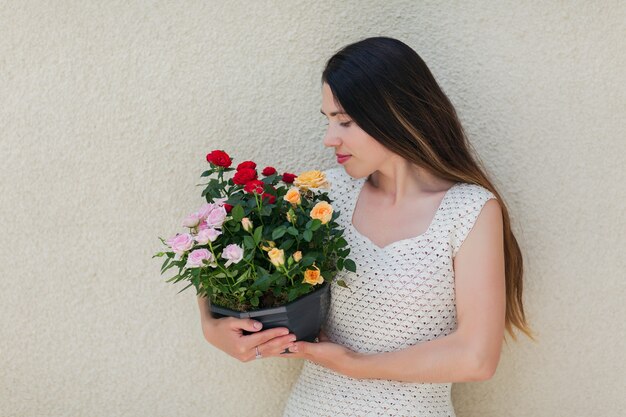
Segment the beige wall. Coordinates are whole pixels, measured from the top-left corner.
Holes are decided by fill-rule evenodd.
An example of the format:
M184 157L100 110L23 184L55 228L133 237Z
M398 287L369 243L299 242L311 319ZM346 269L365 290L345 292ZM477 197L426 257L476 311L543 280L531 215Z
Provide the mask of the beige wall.
M0 416L279 416L302 362L273 358L243 365L203 341L193 287L180 294L159 273L160 261L150 258L161 246L157 238L178 231L180 219L201 202L199 180L205 154L216 147L230 151L238 162L250 158L291 171L335 166L332 152L324 149L319 80L325 60L339 47L367 36L386 35L400 38L419 52L456 105L471 138L510 207L516 232L526 257L525 309L541 343L534 344L525 339L505 347L496 376L486 382L454 384L453 399L459 417L621 416L626 408L626 272L626 194L625 143L626 93L625 2L615 1L523 2L305 1L152 2L92 1L29 2L0 0L0 237Z

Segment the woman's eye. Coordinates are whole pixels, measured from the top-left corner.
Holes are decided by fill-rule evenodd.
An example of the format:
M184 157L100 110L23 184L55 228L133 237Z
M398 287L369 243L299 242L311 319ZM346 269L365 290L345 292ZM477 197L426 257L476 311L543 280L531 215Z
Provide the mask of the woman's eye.
M349 122L340 123L341 126L346 127L350 126L351 122L352 121L347 121Z

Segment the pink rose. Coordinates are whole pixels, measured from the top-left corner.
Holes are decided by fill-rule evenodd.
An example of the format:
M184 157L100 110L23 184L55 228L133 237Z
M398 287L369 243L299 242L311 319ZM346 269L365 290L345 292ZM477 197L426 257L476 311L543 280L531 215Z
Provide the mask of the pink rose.
M208 226L213 228L217 227L217 228L221 227L227 215L226 209L223 207L217 207L212 210L206 220Z
M214 260L212 254L209 250L205 249L196 249L189 254L185 268L195 268L203 266L205 259L209 264Z
M178 234L167 241L166 242L171 248L174 252L180 255L184 252L189 251L193 247L194 241L192 235L187 233L182 234Z
M225 197L221 198L215 198L214 200L214 204L216 204L218 206L224 206L225 201L229 198L228 197Z
M221 256L222 258L227 259L225 266L226 267L233 263L237 263L242 260L243 256L243 248L235 244L228 244L224 249Z
M198 224L197 229L199 230L208 229L209 227L206 221L207 220L203 220Z
M206 219L210 213L217 205L212 203L206 203L197 212L202 220Z
M198 212L188 215L183 221L183 225L184 227L193 228L197 226L200 222L202 220Z
M195 238L196 242L200 243L198 244L204 245L208 243L209 241L214 242L218 236L222 233L220 230L211 228L207 228L207 229L200 230Z

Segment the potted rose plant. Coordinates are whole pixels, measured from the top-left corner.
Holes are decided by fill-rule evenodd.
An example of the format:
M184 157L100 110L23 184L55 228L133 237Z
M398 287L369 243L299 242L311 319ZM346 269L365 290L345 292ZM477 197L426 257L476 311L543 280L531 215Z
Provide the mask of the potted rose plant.
M183 290L193 285L196 289L196 294L208 298L212 316L216 318L230 316L241 318L252 317L263 323L264 328L286 327L301 340L312 341L317 335L326 316L330 295L329 289L338 272L344 269L355 272L356 265L348 256L350 249L336 220L340 213L334 210L327 192L331 185L326 179L324 172L316 170L302 172L298 175L285 172L281 176L272 166L265 167L259 176L255 161L245 161L232 168L232 158L223 150L213 150L206 158L211 167L200 175L209 179L202 193L206 201L199 210L187 216L181 224L189 230L161 242L168 247L167 251L157 253L152 257L166 257L161 269L161 274L174 267L178 272L166 282L190 281ZM348 288L343 280L336 279L337 285ZM233 171L235 175L227 179L223 175Z

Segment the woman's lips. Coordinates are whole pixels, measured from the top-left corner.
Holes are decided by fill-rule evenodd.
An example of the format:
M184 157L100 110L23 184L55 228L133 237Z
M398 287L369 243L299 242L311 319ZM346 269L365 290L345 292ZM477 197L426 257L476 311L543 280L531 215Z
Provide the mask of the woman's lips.
M339 164L343 164L346 161L352 156L350 155L346 155L336 154L337 160L337 161Z

